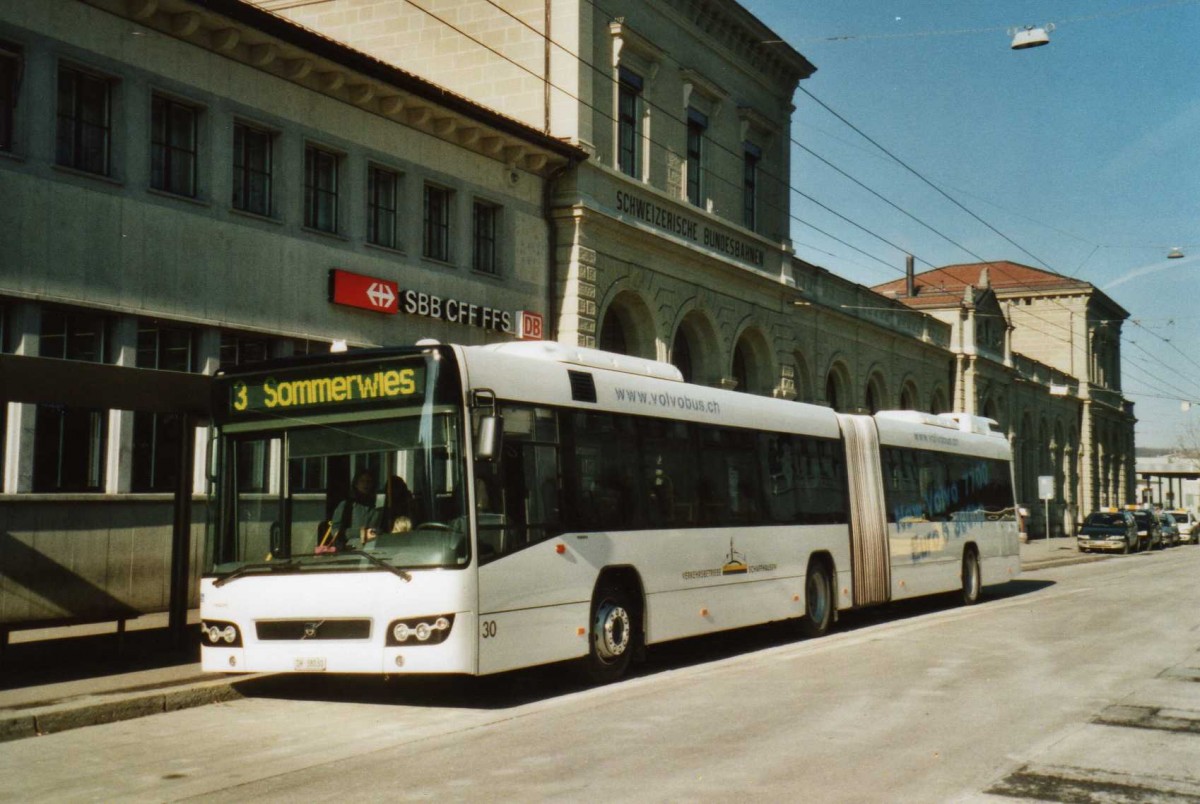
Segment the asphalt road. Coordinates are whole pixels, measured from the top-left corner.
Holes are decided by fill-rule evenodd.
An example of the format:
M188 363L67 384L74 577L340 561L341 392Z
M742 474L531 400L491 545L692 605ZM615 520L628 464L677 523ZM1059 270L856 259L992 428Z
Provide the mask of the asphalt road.
M337 677L262 678L241 689L246 699L0 745L0 800L405 800L712 801L730 799L832 801L1002 801L1012 797L1080 801L1200 801L1200 548L1181 548L1029 573L969 609L943 598L844 615L835 633L818 640L798 640L784 627L766 627L655 648L631 679L604 688L584 688L558 666L486 679L368 679Z

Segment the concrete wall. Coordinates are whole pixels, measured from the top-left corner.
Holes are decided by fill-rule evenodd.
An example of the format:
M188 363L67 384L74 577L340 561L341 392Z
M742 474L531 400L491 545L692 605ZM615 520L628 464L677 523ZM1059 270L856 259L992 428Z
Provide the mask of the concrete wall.
M0 495L0 628L12 624L78 619L91 620L133 618L140 614L166 610L168 602L171 554L171 522L173 499L165 495L127 495L102 498L95 495ZM189 596L192 606L198 605L198 579L202 561L206 508L202 497L193 501L193 517Z

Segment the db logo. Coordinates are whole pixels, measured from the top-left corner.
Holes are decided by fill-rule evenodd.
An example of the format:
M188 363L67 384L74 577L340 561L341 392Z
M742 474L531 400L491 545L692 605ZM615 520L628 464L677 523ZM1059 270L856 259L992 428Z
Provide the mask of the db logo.
M518 335L520 339L537 340L542 340L544 337L544 320L542 315L534 312L526 311L520 311L520 327Z

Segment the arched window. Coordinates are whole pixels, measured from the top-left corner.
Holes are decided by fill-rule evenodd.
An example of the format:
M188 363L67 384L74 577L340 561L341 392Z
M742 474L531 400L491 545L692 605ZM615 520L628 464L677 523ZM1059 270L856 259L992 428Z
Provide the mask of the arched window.
M838 383L835 374L831 372L827 378L825 393L826 402L835 410L841 411L841 402Z
M734 349L731 371L732 378L736 381L735 390L745 392L750 390L749 374L747 364L747 360L744 343L740 341Z
M676 332L672 345L670 362L679 369L685 381L694 382L694 372L691 353L691 347L690 340L681 326Z
M606 314L600 331L599 348L606 351L622 354L628 354L628 343L623 324L614 306L609 308Z

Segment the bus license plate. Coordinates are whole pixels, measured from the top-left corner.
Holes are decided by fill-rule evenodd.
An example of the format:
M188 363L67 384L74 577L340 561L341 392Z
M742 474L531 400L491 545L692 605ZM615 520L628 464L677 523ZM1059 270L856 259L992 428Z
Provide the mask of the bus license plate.
M294 670L300 672L326 671L327 666L325 657L302 657L294 659Z

